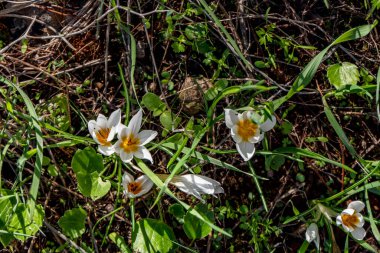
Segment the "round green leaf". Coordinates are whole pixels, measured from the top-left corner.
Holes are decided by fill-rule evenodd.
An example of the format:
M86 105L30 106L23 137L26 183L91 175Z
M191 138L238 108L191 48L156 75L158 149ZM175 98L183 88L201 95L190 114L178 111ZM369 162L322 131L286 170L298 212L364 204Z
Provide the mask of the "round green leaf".
M198 239L202 238L206 236L211 232L212 228L207 224L199 219L188 211L184 218L184 223L183 227L186 234L190 239ZM214 223L214 216L213 212L210 211L205 204L198 204L194 209L200 213L204 218L204 219L210 221L208 222Z
M181 120L181 118L174 115L173 114L173 113L169 111L166 111L162 113L160 117L160 121L164 128L168 130L172 130L172 128L176 128L179 124Z
M179 222L183 223L184 220L183 219L185 215L185 211L182 205L175 203L170 206L168 212L173 215Z
M328 67L327 72L327 76L330 83L338 90L342 88L343 86L348 85L356 85L359 80L359 71L356 65L348 62L342 62L344 63L336 64L332 65Z
M81 172L77 174L78 188L81 193L86 197L90 197L94 200L96 200L102 197L107 194L110 189L111 185L110 181L109 180L105 181L102 180L97 172L94 172L90 174L82 173Z
M96 171L96 172L100 172L104 169L102 156L95 151L92 147L87 147L83 150L77 150L72 160L71 166L76 174L80 172L84 174L89 174Z
M44 211L42 205L36 205L33 213L33 217L31 217L30 208L30 204L18 204L12 217L7 225L7 231L12 232L18 233L13 236L22 241L24 241L30 237L28 236L32 236L36 234L43 223L44 215Z
M142 103L146 106L146 108L154 113L154 116L158 116L159 115L164 111L166 110L166 106L156 94L148 92L148 93L145 94L142 99Z
M58 224L62 230L64 234L74 239L80 237L85 231L85 223L87 215L86 211L80 207L76 208L66 211L63 216L59 219Z
M143 219L136 223L136 228L132 235L133 247L134 251L142 253L154 253L158 252L162 253L173 252L176 246L173 242L175 241L175 236L171 228L167 225L161 221L147 218L148 219Z

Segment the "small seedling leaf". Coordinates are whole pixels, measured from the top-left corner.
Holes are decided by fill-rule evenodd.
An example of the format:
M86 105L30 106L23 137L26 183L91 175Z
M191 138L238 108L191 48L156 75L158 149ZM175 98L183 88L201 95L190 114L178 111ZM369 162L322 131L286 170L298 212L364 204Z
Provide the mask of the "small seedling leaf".
M356 65L348 62L342 62L344 63L335 64L328 67L327 72L327 76L330 83L331 84L338 90L340 89L346 85L356 85L358 82L360 78L359 77L359 71Z
M162 253L173 252L176 246L175 242L175 236L172 230L169 226L162 222L154 219L147 218L141 220L137 222L135 230L132 235L133 246L133 250L137 252L144 253L151 253L158 252Z
M186 234L190 239L198 239L203 238L209 234L212 230L212 228L207 224L192 214L188 211L184 218L184 223L183 227ZM194 208L203 218L208 220L209 222L214 223L214 216L213 212L209 211L206 205L201 203L202 204L199 204Z
M78 208L74 208L65 212L63 216L59 219L58 224L62 230L65 235L73 239L80 237L85 231L85 225L87 214L85 210L80 207Z

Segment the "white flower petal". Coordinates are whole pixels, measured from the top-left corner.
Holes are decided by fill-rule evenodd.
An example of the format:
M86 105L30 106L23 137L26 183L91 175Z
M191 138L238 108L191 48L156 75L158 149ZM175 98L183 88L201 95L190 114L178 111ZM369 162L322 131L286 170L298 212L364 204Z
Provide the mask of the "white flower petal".
M133 156L133 154L131 153L127 153L122 150L120 152L120 157L123 162L130 162L132 160Z
M263 139L264 135L263 133L260 133L260 131L256 131L255 136L251 137L248 141L251 143L257 143L261 141Z
M337 216L336 221L336 223L339 227L339 225L343 224L341 215Z
M107 141L109 142L113 140L116 133L116 127L112 127L108 135Z
M137 197L138 197L143 195L149 192L151 189L153 185L153 183L149 178L148 176L144 175L136 179L135 183L141 183L141 191L134 196Z
M344 209L342 212L342 214L344 214L353 215L355 212L355 210L350 208L346 208L348 209Z
M108 127L107 124L107 119L103 114L99 114L97 118L96 124L99 129L104 129Z
M156 131L148 130L145 130L141 131L138 135L138 136L140 140L140 145L142 145L142 146L148 143L154 139L157 135L158 133Z
M118 140L113 146L114 149L117 154L121 154L120 153L122 150L120 146L121 140Z
M99 153L104 154L102 155L108 156L113 155L111 154L115 153L115 150L113 146L106 146L98 145L98 149Z
M143 146L140 146L138 150L134 153L135 156L140 159L144 159L149 160L152 164L153 162L153 160L151 154L148 149Z
M90 134L95 141L99 144L98 140L97 139L95 131L96 131L97 125L95 120L90 120L88 123L88 129Z
M365 238L366 233L365 229L361 227L356 228L354 231L351 232L351 233L354 238L358 240L363 240L364 236Z
M214 195L220 193L224 193L224 189L223 189L218 181L212 179L205 176L190 174L185 174L187 175L174 176L170 183L176 186L180 190L188 194L190 194L203 201L200 194L207 194Z
M130 174L128 172L124 172L122 179L122 183L126 191L127 190L128 192L128 187L127 187L129 183L134 182L134 177Z
M242 137L241 139L240 135L234 133L232 128L231 130L231 136L235 142L235 143L239 143L242 142Z
M314 223L311 223L308 227L305 234L306 239L310 244L313 240L316 246L318 250L319 249L320 243L320 239L318 230L318 226Z
M360 213L356 213L353 215L356 215L359 221L358 225L357 223L356 226L359 227L363 227L364 223L365 223L364 218Z
M112 113L109 118L107 123L107 127L109 128L116 127L114 128L118 127L118 126L121 122L121 111L122 110L118 109Z
M128 129L125 125L121 125L118 130L118 139L121 140L122 138L127 136L128 134Z
M260 129L265 132L269 131L275 126L276 122L276 118L273 114L271 117L271 119L267 119L264 123L260 125Z
M238 113L235 111L230 109L226 109L224 110L225 112L225 121L228 128L232 128L238 121L239 120L238 117Z
M141 127L142 119L142 109L140 109L137 114L133 116L128 125L128 127L134 135L137 135Z
M361 201L353 201L348 205L348 209L353 209L357 212L359 213L360 212L365 208L365 204Z
M255 147L253 143L245 142L239 142L241 143L236 143L237 150L244 160L245 161L246 161L250 160L253 156L255 152Z

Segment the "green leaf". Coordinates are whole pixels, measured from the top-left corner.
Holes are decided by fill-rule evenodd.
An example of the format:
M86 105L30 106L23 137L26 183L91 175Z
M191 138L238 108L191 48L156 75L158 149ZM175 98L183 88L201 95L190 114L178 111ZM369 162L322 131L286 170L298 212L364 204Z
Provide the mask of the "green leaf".
M22 44L21 47L21 53L24 54L26 53L28 46L28 40L26 39L22 39L21 44Z
M171 46L174 52L176 53L180 53L184 52L186 48L184 44L176 42L174 42Z
M132 235L133 246L133 250L137 252L144 253L154 253L158 252L162 253L173 252L176 247L175 240L175 236L172 230L169 226L162 222L154 219L147 218L141 220L137 222L135 230Z
M12 194L12 192L7 193L3 190L0 194L5 195L0 198L0 230L7 231L7 229L6 225L11 217L12 217L13 212L13 208L16 204L16 199L14 195L9 195L7 194ZM3 245L4 247L8 245L14 238L15 237L11 234L0 233L0 241Z
M34 208L33 215L31 218L31 204L18 204L13 215L12 216L7 227L7 231L15 233L14 237L24 242L28 237L36 234L43 223L44 215L44 211L42 205L35 205Z
M186 234L190 239L199 239L203 238L209 234L212 230L212 228L207 224L195 216L189 211L185 215L184 219L184 223L183 227ZM197 205L196 205L194 209L199 212L200 215L205 219L212 223L214 223L214 214L209 209L208 211L207 205L201 203Z
M78 150L75 154L72 160L72 167L77 177L79 191L86 197L91 197L94 201L102 197L107 194L110 189L111 185L110 181L108 180L104 182L98 174L104 169L102 156L95 151L92 147L87 147L83 150Z
M174 115L169 111L164 111L160 116L160 122L163 126L165 129L170 130L174 129L178 126L181 121L181 118Z
M146 106L148 110L152 111L154 114L154 116L158 116L163 112L166 110L166 105L160 99L156 94L148 92L148 93L145 94L142 99L142 103Z
M95 151L92 147L86 147L85 149L81 150L77 150L72 160L71 166L76 174L78 173L82 173L89 174L96 171L96 172L100 172L104 169L102 156Z
M110 181L108 180L104 181L100 178L98 173L94 172L90 174L82 173L81 172L77 174L78 188L81 193L85 196L87 197L91 197L91 199L96 200L102 197L108 193L110 189L111 185Z
M270 156L270 168L275 171L278 171L280 168L285 162L285 157L280 155L272 155L274 156Z
M85 225L87 214L85 210L80 207L78 208L74 208L65 212L63 216L59 219L58 224L62 230L65 235L73 239L80 237L85 231Z
M169 207L168 212L174 216L180 223L183 223L184 221L185 211L183 207L180 204L176 203L174 204L173 204Z
M109 233L109 237L112 242L115 243L122 253L132 253L132 252L128 247L123 237L114 232L110 234Z
M289 99L295 94L303 89L310 83L317 71L324 58L325 55L331 47L347 41L358 39L363 37L369 34L372 29L377 25L377 20L371 25L365 25L353 28L349 30L340 36L327 47L324 49L308 63L299 75L293 84L291 89L289 91L285 96L280 98L273 101L274 109L278 109L283 103Z
M31 117L32 124L35 132L36 138L36 150L37 156L35 162L35 167L33 172L33 176L32 183L30 189L30 197L28 200L31 206L30 210L30 214L31 218L33 215L35 204L37 199L38 191L40 180L42 167L43 151L44 144L42 134L41 128L39 124L38 117L35 110L34 106L30 99L24 91L16 84L10 81L2 76L0 76L0 81L16 89L21 96L25 103L29 114Z
M345 86L346 85L356 85L360 78L359 77L359 71L356 65L348 62L342 62L344 63L335 64L328 67L327 72L327 76L330 83L330 84L334 85L337 90L338 90Z

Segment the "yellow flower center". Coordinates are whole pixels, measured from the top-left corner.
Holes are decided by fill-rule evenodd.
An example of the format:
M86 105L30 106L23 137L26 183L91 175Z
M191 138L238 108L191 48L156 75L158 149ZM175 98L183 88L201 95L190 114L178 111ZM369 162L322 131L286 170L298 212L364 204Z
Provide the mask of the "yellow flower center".
M242 119L244 120L240 120L237 124L237 131L238 135L242 138L242 140L246 142L252 137L256 135L256 131L258 130L258 125L254 124L251 120L247 119Z
M136 195L141 192L142 188L142 186L141 182L132 182L128 184L128 192L133 193L135 195Z
M120 148L122 148L126 154L127 153L136 152L140 143L140 139L137 137L135 137L132 133L127 136L128 137L123 137L121 142L120 144Z
M106 146L111 146L111 143L108 141L107 141L110 131L110 129L108 128L104 128L102 129L101 129L95 134L97 139L101 145Z
M358 216L354 214L352 215L346 214L342 214L342 223L346 226L352 229L354 229L356 228L358 223L360 222Z

